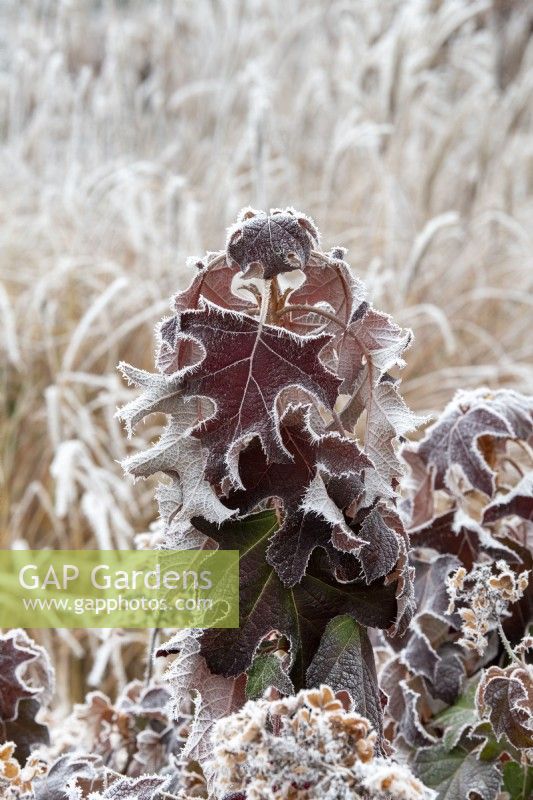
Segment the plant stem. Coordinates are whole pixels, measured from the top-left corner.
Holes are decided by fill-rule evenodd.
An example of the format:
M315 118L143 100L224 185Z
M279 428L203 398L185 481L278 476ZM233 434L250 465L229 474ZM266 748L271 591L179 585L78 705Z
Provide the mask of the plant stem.
M157 638L159 632L159 628L154 628L151 632L149 645L147 655L147 661L144 678L145 686L148 686L152 677L153 667L153 660L154 654Z
M520 659L516 656L506 635L503 629L503 627L499 618L497 618L497 629L501 640L503 644L508 656L512 662L516 663L522 666Z
M260 328L264 325L267 320L270 299L271 289L271 280L266 280L266 278L263 282L261 300L261 308L260 313L259 324Z

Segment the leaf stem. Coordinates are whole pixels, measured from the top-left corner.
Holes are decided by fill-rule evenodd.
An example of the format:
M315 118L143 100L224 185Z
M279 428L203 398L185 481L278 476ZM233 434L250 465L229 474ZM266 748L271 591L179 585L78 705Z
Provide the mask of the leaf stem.
M303 311L316 314L323 317L336 324L350 334L349 328L346 324L338 319L331 313L317 307L304 304L295 304L286 306L277 312L278 316L294 311Z

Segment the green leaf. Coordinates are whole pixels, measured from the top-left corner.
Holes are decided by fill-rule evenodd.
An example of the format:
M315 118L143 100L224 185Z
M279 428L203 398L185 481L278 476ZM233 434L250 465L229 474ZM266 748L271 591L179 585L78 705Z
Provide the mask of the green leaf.
M258 646L270 633L277 632L289 639L291 646L291 678L297 690L305 685L307 670L315 654L327 624L339 614L349 614L365 626L387 628L396 617L397 605L394 583L386 585L381 579L370 584L362 582L340 583L336 580L329 558L322 549L315 551L309 563L306 575L298 584L290 588L284 587L275 570L266 560L266 551L270 537L279 528L275 511L264 511L239 520L231 520L217 526L197 518L192 521L195 527L218 542L221 549L238 549L240 553L240 627L236 629L211 629L202 634L201 651L211 670L218 674L233 676L246 671L250 666ZM341 554L344 559L356 558L345 554Z
M478 800L478 796L485 800L495 800L500 788L502 777L498 766L493 762L479 761L475 753L470 753L461 746L449 751L441 744L419 750L415 758L414 765L417 775L424 784L438 792L438 800Z
M503 735L499 741L495 738L493 729L491 723L485 720L477 724L471 731L470 735L472 740L482 740L482 744L479 750L479 759L485 761L493 761L500 758L501 755L505 753L512 759L519 761L521 756L520 750L515 747Z
M360 626L352 616L342 615L331 620L326 627L317 651L308 669L306 682L308 686L318 686L326 683L336 691L345 690L349 691L356 711L370 720L375 730L381 734L382 726L382 714L372 645L364 627Z
M268 688L274 687L284 694L289 695L294 692L293 684L283 668L279 658L273 654L264 654L256 657L253 662L247 673L246 695L248 699L256 699L262 697Z
M505 790L510 794L510 800L530 800L533 796L533 767L523 766L513 761L510 761L505 764L503 771L503 781Z
M434 721L436 727L444 729L444 733L442 741L445 748L449 751L456 747L459 743L463 734L477 724L479 720L475 704L475 697L479 679L476 679L468 684L464 692L459 698L455 704L437 715Z

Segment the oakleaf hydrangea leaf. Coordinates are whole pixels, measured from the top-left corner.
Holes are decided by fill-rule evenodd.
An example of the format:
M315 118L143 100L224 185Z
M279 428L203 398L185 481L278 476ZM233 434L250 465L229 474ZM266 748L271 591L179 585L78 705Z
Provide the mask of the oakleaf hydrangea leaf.
M283 504L283 524L274 535L268 548L267 559L274 566L286 586L297 584L304 574L309 558L315 547L326 544L337 527L349 534L340 509L334 510L340 482L346 490L346 505L356 501L362 490L361 474L365 468L372 468L371 462L362 453L355 441L342 437L337 433L328 433L319 427L320 419L311 420L310 406L288 407L280 421L281 439L292 459L287 463L269 463L259 441L255 438L241 454L239 460L239 473L242 489L230 493L226 502L231 508L238 508L241 515L251 512L263 501L278 498ZM332 482L332 497L328 498L334 511L329 514L324 506L311 503L312 486L319 472L323 473L325 482L321 484L326 495L329 476L336 476L338 482Z
M216 721L242 707L245 701L246 676L242 674L235 677L228 677L214 673L209 669L205 660L200 654L200 640L195 632L181 631L158 650L158 655L178 654L167 674L176 700L176 716L180 714L182 704L192 693L194 697L195 713L189 735L182 756L203 761L211 754L211 732Z
M409 534L412 547L429 547L443 554L455 555L468 570L477 562L484 551L495 559L501 558L516 562L517 558L510 548L492 536L489 529L480 525L463 513L452 510L444 513L418 528L410 530Z
M138 778L119 778L115 781L106 789L102 792L91 796L91 800L155 800L165 783L165 779L157 776L143 776Z
M343 251L333 251L325 256L314 251L305 272L305 281L297 288L289 292L284 313L277 318L280 325L303 335L317 330L330 333L336 337L350 321L355 308L363 307L365 295L365 288L342 259ZM330 319L319 313L322 308L335 318ZM310 312L309 307L317 310Z
M498 739L503 735L516 747L529 752L533 756L533 678L529 669L525 666L512 666L505 669L495 666L490 667L483 675L479 685L476 700L480 715L488 718Z
M34 689L28 685L24 677L24 666L38 658L38 653L32 649L18 645L16 637L16 631L12 631L0 637L0 719L4 722L16 719L18 711L18 705L21 700L33 698L38 693L38 689Z
M167 414L170 419L159 441L144 452L135 452L124 465L137 478L161 472L171 480L157 489L165 546L239 549L241 556L240 629L210 629L178 637L163 652L179 653L173 667L173 696L179 701L195 691L196 711L185 753L208 761L212 721L243 705L246 682L254 693L271 681L280 691L300 688L336 652L328 680L350 680L354 698L357 694L361 675L379 729L379 696L372 695L368 640L362 626L386 629L390 639L405 632L413 613L413 567L409 561L409 540L396 506L402 469L394 446L417 422L404 403L389 370L403 366L403 354L412 336L366 302L364 288L345 262L340 247L327 254L318 251L318 234L311 220L292 209L257 212L247 208L229 232L225 253L210 254L200 263L190 286L174 298L175 315L163 321L158 333L157 376L123 365L125 377L140 387L142 393L119 412L130 434L138 422L154 412ZM440 678L451 694L455 654L433 645L427 631L419 636L430 657L433 683ZM329 624L339 616L350 633L345 649L353 655L352 672L344 670L346 655L327 642L337 634ZM416 727L422 693L406 684L404 702ZM280 663L269 649L273 642L284 655Z
M240 629L210 630L203 633L201 651L212 670L225 675L236 675L248 669L259 643L276 630L291 642L292 679L296 686L304 685L306 671L313 657L325 627L332 617L348 612L362 624L377 627L389 627L394 620L396 609L395 586L377 582L368 586L363 582L339 585L331 573L326 556L311 559L307 573L300 583L287 590L265 558L269 538L279 525L274 511L266 511L235 521L228 521L218 528L199 519L193 520L194 525L217 541L221 549L240 549Z
M533 414L533 403L518 393L503 389L493 394L484 388L473 392L458 392L439 419L428 431L417 447L417 451L427 464L435 468L435 489L445 489L448 470L455 464L459 466L472 487L491 497L494 490L494 480L492 470L485 459L479 444L480 437L511 438L527 438L531 435Z
M356 312L356 319L350 323L346 330L337 335L329 347L335 349L338 362L338 374L343 380L341 392L352 394L365 380L376 386L384 374L394 366L404 367L402 355L409 345L413 334L408 330L403 330L392 321L391 317L370 307L361 306Z
M381 735L382 731L381 704L374 659L373 648L365 629L361 626L349 615L342 615L332 619L326 627L316 653L307 671L307 685L318 687L322 684L327 684L335 691L347 690L350 694L355 711L370 720L374 729Z
M240 267L243 272L254 266L260 268L262 278L269 279L281 273L298 269L304 270L308 262L312 246L318 241L318 234L312 222L304 215L297 215L291 208L285 211L275 210L268 214L250 211L229 231L226 251L229 259Z
M158 442L148 449L135 454L124 461L123 466L126 471L135 477L146 478L158 472L166 473L172 477L179 476L179 481L175 482L173 491L179 517L188 520L193 516L200 515L213 522L221 522L232 516L233 512L225 507L218 498L212 487L204 478L207 454L197 439L183 435L175 423L171 422L166 428Z
M35 781L35 800L68 800L73 796L72 791L81 786L88 792L96 791L102 788L104 776L103 763L99 757L91 755L71 754L60 757L52 766L47 775Z
M513 489L503 496L498 497L484 509L483 521L485 524L493 522L504 517L515 515L533 523L533 472L525 475Z
M184 313L181 317L180 334L198 341L205 354L201 362L185 370L183 386L185 397L206 397L214 402L217 411L194 434L209 451L206 475L211 482L221 481L229 472L232 459L236 459L240 450L254 435L259 437L269 460L288 461L290 456L282 445L276 405L280 393L288 387L293 386L303 389L330 408L334 405L339 381L322 363L319 356L329 336L302 337L267 325L263 325L247 316L226 312L211 305L200 311Z
M16 745L17 759L23 764L29 756L33 749L50 743L49 727L45 724L37 721L36 717L41 708L39 701L34 699L19 700L17 715L13 720L4 721L0 719L0 737L2 741L13 741Z
M202 300L206 300L222 308L238 311L249 312L257 309L256 303L237 294L232 289L232 284L235 278L241 271L238 266L233 263L228 262L224 253L216 255L213 259L206 259L198 263L198 272L189 287L175 296L173 303L175 310L179 313L184 311L198 308Z
M443 745L437 745L428 748L420 749L416 755L414 765L417 776L428 786L438 791L438 800L491 800L495 800L501 784L502 777L499 767L494 763L478 760L475 755L462 748L447 751Z

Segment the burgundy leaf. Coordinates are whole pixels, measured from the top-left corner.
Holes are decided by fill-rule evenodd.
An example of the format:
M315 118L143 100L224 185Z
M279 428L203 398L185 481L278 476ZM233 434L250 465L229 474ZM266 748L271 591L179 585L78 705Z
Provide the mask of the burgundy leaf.
M383 374L394 366L404 366L402 355L412 339L412 333L397 326L388 315L369 307L361 317L352 322L345 331L336 331L337 336L327 348L336 350L338 364L337 373L343 381L340 391L352 394L361 381L362 373L371 385L377 385Z
M276 210L267 215L262 212L250 213L231 230L228 237L227 250L228 258L239 266L243 272L256 265L260 267L262 278L269 279L281 273L297 269L304 270L308 262L312 247L318 239L318 233L309 219L303 215L298 215L288 208L285 212Z
M37 721L36 717L41 707L39 702L34 699L24 699L19 702L17 715L15 719L6 721L0 720L0 741L5 742L14 742L16 746L16 757L22 765L30 755L33 749L50 743L50 738L48 726Z
M494 491L494 480L493 473L480 447L480 437L528 438L532 429L533 405L523 397L509 390L502 390L493 394L484 389L473 392L458 392L439 419L428 431L416 450L429 467L435 467L435 489L446 488L446 476L451 466L455 464L459 466L472 487L491 497Z
M362 491L361 472L372 464L361 452L356 443L335 433L326 433L316 415L312 424L310 406L300 406L287 409L280 422L283 445L293 458L289 463L269 463L257 438L241 453L239 461L239 475L243 489L230 493L226 502L230 508L238 508L241 514L249 513L267 499L278 498L283 504L283 524L271 539L267 554L267 561L275 567L284 584L290 586L298 583L304 574L308 560L315 547L327 545L333 531L344 528L341 509L336 520L326 513L325 518L308 502L314 491L313 482L319 470L325 474L324 493L328 492L328 478L333 474L331 506L338 500L346 506L356 501ZM394 566L394 561L388 571Z
M232 290L232 283L236 275L240 275L240 270L238 266L227 262L225 254L220 254L206 263L200 262L200 268L189 287L175 296L174 301L174 308L178 313L199 308L202 300L206 300L222 308L249 313L258 310L257 304L236 294Z
M476 702L480 715L488 717L498 738L504 735L517 748L528 750L533 749L533 680L530 670L525 666L511 666L505 669L495 666L491 667L485 672L479 685L476 697Z
M329 622L325 630L316 653L307 671L307 685L317 687L325 683L335 691L347 690L350 694L355 711L368 719L381 738L382 734L382 718L380 698L372 645L364 628L358 625L352 617L345 615L336 617Z
M433 520L435 515L434 474L434 467L428 468L423 458L411 446L407 445L402 448L400 453L401 457L409 467L409 474L404 481L405 493L402 503L402 507L409 520L409 531L422 527L426 523Z
M377 488L382 494L390 482L398 481L403 473L395 451L394 442L413 430L421 421L412 414L401 397L396 383L386 373L377 385L372 383L372 373L365 367L360 374L356 389L341 414L341 420L348 429L353 429L361 414L366 411L364 439L364 451L370 458L381 480Z
M16 719L20 700L33 698L39 690L30 687L26 682L23 675L23 665L33 661L39 656L38 652L19 645L16 640L16 630L0 636L0 719L5 722Z
M506 494L499 496L491 503L486 507L483 517L483 524L491 523L508 516L515 515L529 521L533 521L533 474L526 474L513 489Z
M217 541L222 549L237 549L241 550L240 567L240 628L235 630L208 630L202 637L202 653L211 669L225 675L236 675L248 669L258 644L275 630L290 639L293 669L291 675L296 687L304 686L306 670L313 657L325 627L332 617L347 612L362 624L378 627L388 627L393 622L396 611L395 586L376 582L368 586L364 583L338 584L329 570L327 559L317 556L312 558L307 573L300 583L290 589L285 588L265 558L268 541L277 528L275 512L263 512L239 521L225 523L218 528L201 520L194 520L194 524Z
M324 367L318 356L330 337L322 336L304 338L268 325L262 326L251 318L223 311L209 304L203 311L184 313L181 318L181 334L200 343L205 354L203 360L183 376L185 397L207 397L216 404L216 411L195 434L209 451L206 475L213 482L220 481L227 474L229 461L238 456L238 451L254 436L258 436L269 460L290 461L290 455L282 444L277 416L276 402L281 392L289 386L300 387L331 408L337 395L338 379Z
M357 532L358 536L365 542L357 554L362 566L366 580L369 583L390 573L394 568L398 560L404 537L404 529L398 515L383 506L376 506L365 518Z
M380 679L380 685L388 699L386 710L388 715L396 722L397 733L401 735L408 745L415 747L425 746L435 741L434 737L425 729L424 724L431 715L430 700L422 678L410 676L408 669L402 662L401 657L396 657L387 663L383 669Z
M452 510L437 517L428 523L416 529L408 531L412 547L427 547L442 553L456 556L468 570L478 561L482 553L486 553L495 559L502 558L512 561L517 561L517 557L510 548L493 537L488 530L464 515Z
M416 615L411 626L411 633L402 653L402 660L408 667L411 673L425 678L431 695L451 704L455 701L461 690L465 677L465 670L463 664L462 651L449 641L450 623L432 614L423 612Z
M446 588L446 578L461 565L454 555L443 555L419 554L416 560L415 592L418 612L420 613L424 611L451 622L451 618L447 614L449 599Z
M278 319L280 325L303 335L317 329L339 336L352 317L355 307L359 308L364 301L365 289L361 282L356 279L348 265L333 252L325 256L314 252L305 271L305 280L303 284L289 293L285 311ZM320 314L320 308L334 316L334 320ZM299 308L297 306L314 307L317 311L311 311L307 308ZM294 306L294 310L288 310Z

